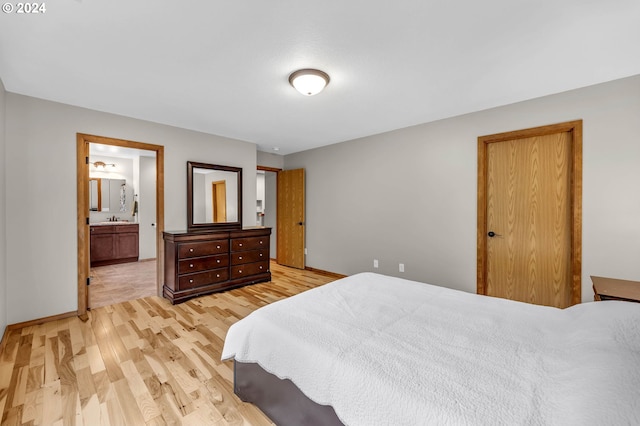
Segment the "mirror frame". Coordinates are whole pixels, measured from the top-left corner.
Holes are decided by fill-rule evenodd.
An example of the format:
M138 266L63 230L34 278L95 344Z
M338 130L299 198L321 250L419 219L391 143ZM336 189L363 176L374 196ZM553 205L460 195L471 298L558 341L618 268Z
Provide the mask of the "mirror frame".
M187 228L188 232L206 230L217 230L242 229L242 168L236 167L218 165L189 161L187 161ZM223 171L234 172L237 174L237 198L238 202L237 209L237 216L238 220L234 222L218 222L194 223L193 216L194 211L193 206L194 197L193 190L193 178L194 168L200 168Z
M89 212L102 212L102 196L101 192L102 178L93 178L89 177ZM92 200L92 193L91 182L96 180L96 196L97 200L96 205L97 207L94 209L91 208Z

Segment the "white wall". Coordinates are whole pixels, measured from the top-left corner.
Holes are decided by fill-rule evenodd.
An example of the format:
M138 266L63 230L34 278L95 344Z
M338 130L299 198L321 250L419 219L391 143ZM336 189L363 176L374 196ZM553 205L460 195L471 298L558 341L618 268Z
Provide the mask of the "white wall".
M193 206L192 204L193 212L193 223L205 223L207 215L206 201L205 197L193 197ZM202 173L193 173L192 188L194 194L205 194L205 175Z
M153 259L157 257L156 248L156 158L143 156L138 158L139 169L138 200L139 206L138 211L139 233L139 257L141 260L146 259Z
M6 94L2 80L0 78L0 173L0 339L1 339L8 323L7 311L8 307L7 290L6 255L6 217L5 208L6 204L5 200L6 196L6 192L5 187L6 183L5 138L5 121L6 112L5 108Z
M6 197L4 201L6 208L6 245L12 249L6 251L6 296L11 303L7 306L7 322L11 324L77 310L76 147L76 132L84 133L149 143L164 146L165 160L164 176L165 188L165 230L184 230L186 226L186 164L188 160L239 167L243 168L243 204L250 205L255 203L256 148L254 144L76 107L10 93L6 93ZM252 224L254 212L249 209L243 213L243 223Z
M261 151L257 151L257 165L265 167L280 169L284 169L284 156L276 154L263 152Z
M264 226L272 228L270 240L270 256L275 259L277 256L277 173L267 171L265 174L265 207Z
M275 172L265 172L265 215L263 219L264 226L272 228L270 240L270 256L275 259L277 255L277 178ZM276 154L257 151L257 162L259 166L268 167L278 169L284 169L284 156Z
M583 259L582 300L592 300L590 274L626 279L640 279L640 113L640 75L630 78L391 132L285 156L286 169L306 168L306 228L307 266L347 274L373 270L373 258L380 259L380 272L476 293L477 136L492 134L579 119L583 119ZM406 273L398 273L399 262L405 263Z

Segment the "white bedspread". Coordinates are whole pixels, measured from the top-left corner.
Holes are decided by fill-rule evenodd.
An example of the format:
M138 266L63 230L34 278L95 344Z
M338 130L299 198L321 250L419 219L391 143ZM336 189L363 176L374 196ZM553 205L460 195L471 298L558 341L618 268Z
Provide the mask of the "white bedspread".
M640 424L640 304L612 301L582 304L563 310L498 299L371 273L363 273L337 281L261 308L231 327L226 337L222 358L257 363L280 378L289 378L314 402L332 405L340 419L347 425L457 425L461 424L510 425L599 425Z

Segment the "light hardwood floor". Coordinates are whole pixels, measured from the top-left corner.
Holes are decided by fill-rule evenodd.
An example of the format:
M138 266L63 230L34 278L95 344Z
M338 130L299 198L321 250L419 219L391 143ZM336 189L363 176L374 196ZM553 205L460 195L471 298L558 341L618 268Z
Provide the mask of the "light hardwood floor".
M220 356L225 336L229 326L259 307L335 280L338 276L283 267L272 262L272 281L202 297L174 306L164 299L153 296L92 309L86 323L75 317L10 331L6 337L5 349L0 356L0 409L2 413L2 425L179 425L272 425L270 421L253 405L241 402L233 393L233 365L231 361L221 363Z

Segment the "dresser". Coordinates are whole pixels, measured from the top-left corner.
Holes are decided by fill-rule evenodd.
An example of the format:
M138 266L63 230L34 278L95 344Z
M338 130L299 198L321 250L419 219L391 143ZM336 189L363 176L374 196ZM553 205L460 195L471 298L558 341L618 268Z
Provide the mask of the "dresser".
M168 231L163 233L165 252L164 278L163 295L174 304L182 302L194 297L253 283L271 281L271 275L269 266L270 256L269 252L271 228L265 227L252 227L243 229L189 232L181 231Z
M594 301L615 300L619 300L636 302L640 302L640 282L636 281L623 280L596 276L591 276L594 293Z

